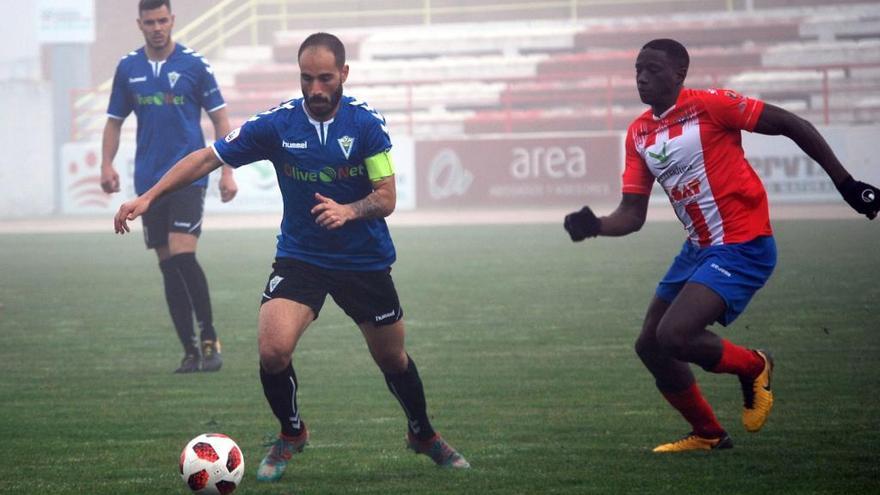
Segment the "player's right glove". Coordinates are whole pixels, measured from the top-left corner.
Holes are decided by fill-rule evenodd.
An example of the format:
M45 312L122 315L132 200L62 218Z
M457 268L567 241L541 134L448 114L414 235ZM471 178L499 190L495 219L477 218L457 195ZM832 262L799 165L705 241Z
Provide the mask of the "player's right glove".
M596 237L599 233L601 224L599 220L588 206L584 206L580 211L574 212L567 215L564 220L564 227L574 242L578 242L590 237Z
M856 211L870 219L874 219L877 215L880 208L880 189L869 184L854 180L850 175L847 179L837 186L838 190L847 203Z

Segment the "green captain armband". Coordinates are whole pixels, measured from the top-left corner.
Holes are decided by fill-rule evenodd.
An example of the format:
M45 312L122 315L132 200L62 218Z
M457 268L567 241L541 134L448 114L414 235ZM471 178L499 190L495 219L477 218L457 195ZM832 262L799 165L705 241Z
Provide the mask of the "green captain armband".
M374 182L390 176L394 175L394 169L392 159L389 151L386 150L365 159L365 163L369 179Z

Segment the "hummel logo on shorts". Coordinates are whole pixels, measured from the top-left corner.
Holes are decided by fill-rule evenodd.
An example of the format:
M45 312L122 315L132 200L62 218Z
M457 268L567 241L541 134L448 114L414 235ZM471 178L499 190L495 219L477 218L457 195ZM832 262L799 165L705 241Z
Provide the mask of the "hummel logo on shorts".
M374 319L376 323L379 323L390 318L392 318L396 316L400 310L399 309L391 311L390 312L375 316Z

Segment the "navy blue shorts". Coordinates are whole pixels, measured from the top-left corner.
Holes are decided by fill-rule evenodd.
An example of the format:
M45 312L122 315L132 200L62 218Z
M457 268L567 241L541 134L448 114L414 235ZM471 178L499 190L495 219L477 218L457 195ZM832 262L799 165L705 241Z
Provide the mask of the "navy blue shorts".
M170 232L191 234L199 238L201 231L206 187L191 185L168 194L156 201L142 217L144 239L147 249L154 249L168 244L168 237Z
M261 304L276 298L289 299L311 307L316 320L328 293L337 304L356 324L369 323L378 326L394 324L404 316L389 269L370 271L330 270L291 258L276 258L273 269L263 293Z
M723 245L700 248L686 241L667 272L656 288L656 297L670 304L686 283L691 282L707 286L719 295L726 303L726 311L716 320L725 326L733 322L745 309L751 298L768 280L776 265L776 246L773 236L763 236L745 243Z

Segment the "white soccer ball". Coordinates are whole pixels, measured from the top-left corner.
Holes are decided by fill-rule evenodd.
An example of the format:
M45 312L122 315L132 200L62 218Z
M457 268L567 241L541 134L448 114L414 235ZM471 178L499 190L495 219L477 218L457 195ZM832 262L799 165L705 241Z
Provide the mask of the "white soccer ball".
M194 438L185 446L180 455L179 469L182 479L192 491L199 494L224 495L232 493L240 483L244 472L244 460L240 448L232 439L225 435L217 433L205 433Z

